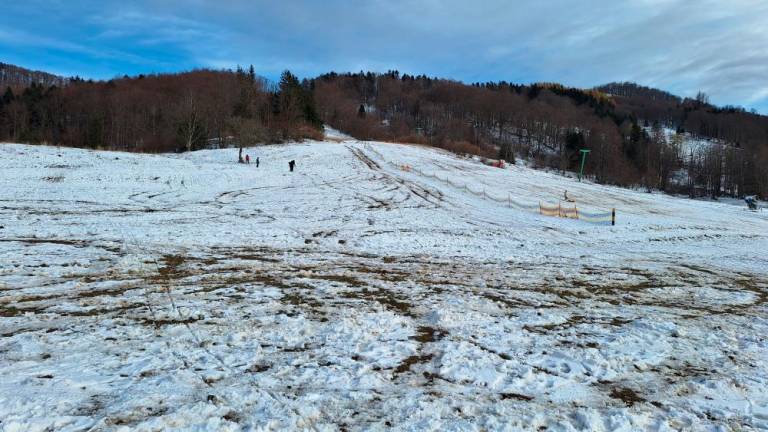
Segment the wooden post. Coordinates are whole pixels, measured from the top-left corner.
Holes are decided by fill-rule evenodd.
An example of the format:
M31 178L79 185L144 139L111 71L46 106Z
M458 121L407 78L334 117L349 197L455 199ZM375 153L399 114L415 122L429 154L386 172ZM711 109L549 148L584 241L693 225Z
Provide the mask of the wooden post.
M611 223L612 221L612 226L615 226L615 222L616 214L615 208L613 208L612 211L612 218Z

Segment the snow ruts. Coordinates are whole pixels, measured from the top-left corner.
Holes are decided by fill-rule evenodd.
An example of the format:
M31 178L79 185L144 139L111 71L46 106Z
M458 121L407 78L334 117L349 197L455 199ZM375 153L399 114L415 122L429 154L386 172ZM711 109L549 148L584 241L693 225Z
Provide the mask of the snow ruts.
M511 194L507 194L507 198L495 196L484 188L480 190L473 190L468 183L454 183L449 177L441 178L437 172L429 173L408 165L401 164L385 159L382 154L374 149L368 144L366 144L366 149L372 152L389 165L401 170L408 172L414 172L422 176L434 179L458 189L462 189L476 196L487 199L526 211L537 213L548 216L576 219L589 223L598 224L611 224L613 216L612 211L602 212L585 212L578 210L576 206L570 207L563 207L561 203L554 205L547 205L541 202L537 204L526 203L512 198Z

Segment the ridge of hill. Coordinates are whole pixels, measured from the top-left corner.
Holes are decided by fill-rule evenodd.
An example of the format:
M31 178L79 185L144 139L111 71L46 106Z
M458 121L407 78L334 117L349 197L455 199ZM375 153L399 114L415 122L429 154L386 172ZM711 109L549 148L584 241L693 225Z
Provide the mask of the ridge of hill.
M4 91L7 86L16 89L22 89L35 84L46 86L61 86L66 85L68 79L60 76L42 71L32 70L18 66L0 62L0 86Z

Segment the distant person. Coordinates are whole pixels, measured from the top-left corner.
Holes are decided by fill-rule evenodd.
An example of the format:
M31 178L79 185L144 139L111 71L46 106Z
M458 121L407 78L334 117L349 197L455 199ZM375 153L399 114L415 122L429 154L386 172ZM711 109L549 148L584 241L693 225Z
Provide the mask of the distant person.
M246 154L245 158L246 164L250 164L250 158L248 154Z
M255 163L256 161L256 166L258 169L260 162L259 157L257 157Z
M290 172L293 172L294 170L295 164L295 160L291 160L290 162L289 160L289 168Z
M749 210L755 211L758 210L757 200L756 196L746 196L744 199L748 206Z

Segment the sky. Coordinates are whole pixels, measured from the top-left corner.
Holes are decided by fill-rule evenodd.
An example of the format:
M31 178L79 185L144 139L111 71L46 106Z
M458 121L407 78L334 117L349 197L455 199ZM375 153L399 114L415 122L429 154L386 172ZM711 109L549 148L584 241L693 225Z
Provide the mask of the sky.
M554 82L586 88L614 81L631 81L691 97L701 90L710 95L712 103L738 105L768 115L768 0L482 0L474 2L463 0L283 0L279 1L243 0L4 0L0 20L0 61L63 75L99 79L144 73L172 72L198 68L233 68L252 64L259 75L275 79L285 68L304 78L333 70L339 72L367 70L384 72L390 69L469 82L506 80L517 83Z

